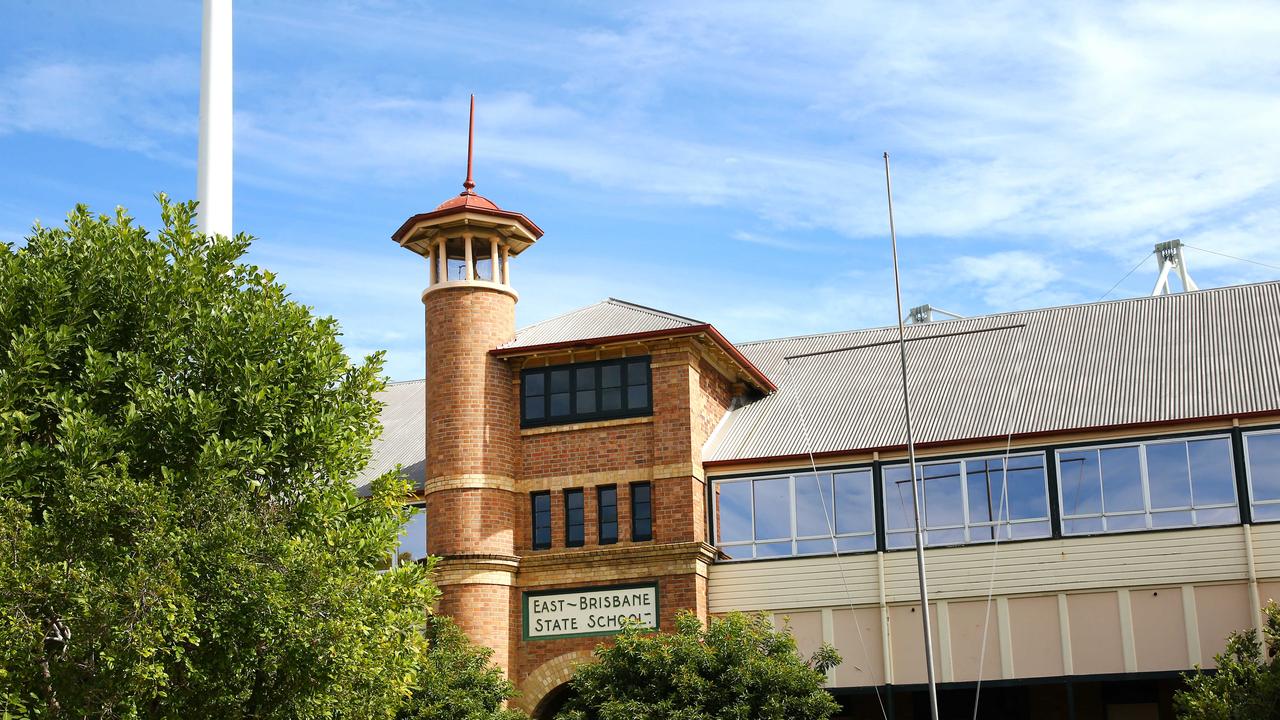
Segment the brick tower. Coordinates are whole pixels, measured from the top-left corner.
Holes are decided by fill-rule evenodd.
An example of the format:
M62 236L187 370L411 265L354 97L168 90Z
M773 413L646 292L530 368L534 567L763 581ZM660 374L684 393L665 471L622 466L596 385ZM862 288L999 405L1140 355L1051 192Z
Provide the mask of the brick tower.
M421 297L425 307L426 341L427 412L426 513L431 524L427 552L442 559L436 583L444 590L439 610L454 619L473 641L495 649L494 663L509 671L514 578L519 562L515 549L519 436L518 406L513 401L513 372L507 363L488 352L514 338L517 294L510 284L510 259L532 245L543 232L523 214L505 211L473 190L472 132L468 133L468 169L463 192L439 205L435 210L410 217L392 236L398 243L429 260L429 283ZM471 129L475 124L473 97Z

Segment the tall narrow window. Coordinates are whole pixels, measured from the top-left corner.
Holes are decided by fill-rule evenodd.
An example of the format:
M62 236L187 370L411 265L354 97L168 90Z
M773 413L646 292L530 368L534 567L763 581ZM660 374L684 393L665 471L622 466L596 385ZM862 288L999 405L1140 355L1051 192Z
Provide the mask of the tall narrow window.
M546 491L531 493L533 539L533 549L547 549L551 547L551 516L550 493Z
M598 508L599 542L602 545L616 543L618 539L617 486L598 487Z
M584 493L582 489L568 489L564 491L565 507L566 547L581 547L584 543L584 528L585 524L584 507Z
M652 506L651 483L634 483L630 486L631 496L632 536L632 541L647 541L652 540Z
M1280 521L1280 431L1245 434L1245 447L1247 475L1250 490L1252 511L1255 522Z

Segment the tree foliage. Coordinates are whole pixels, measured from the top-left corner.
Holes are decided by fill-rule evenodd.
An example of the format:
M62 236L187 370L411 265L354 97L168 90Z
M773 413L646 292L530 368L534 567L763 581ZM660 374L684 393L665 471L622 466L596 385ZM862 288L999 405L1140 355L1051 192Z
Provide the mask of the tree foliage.
M381 353L353 365L343 352L336 323L291 300L272 274L242 261L252 238L201 237L192 226L195 203L172 203L160 196L164 229L153 239L120 209L112 219L77 206L64 228L35 228L24 247L0 246L0 705L10 714L46 717L392 718L439 677L426 652L425 611L437 594L425 566L411 564L382 574L375 569L395 548L407 486L395 472L377 480L370 498L358 499L350 482L367 461L378 426Z
M489 661L493 651L489 648L472 645L458 627L447 617L433 614L426 625L430 647L419 682L419 688L401 714L402 720L519 720L525 716L514 711L502 709L502 703L513 695L515 689Z
M1178 716L1184 720L1280 720L1280 606L1271 601L1265 609L1266 621L1264 632L1266 647L1260 644L1253 630L1231 633L1225 652L1215 656L1216 672L1206 672L1199 668L1183 676L1188 687L1175 695L1175 704Z
M775 630L766 616L734 613L720 619L713 618L705 628L695 615L686 612L678 617L674 634L653 634L636 627L627 628L612 645L603 645L596 649L597 662L580 665L570 685L575 694L558 717L562 720L778 720L823 720L840 708L823 688L826 671L841 661L834 648L824 645L808 662L798 654L794 639L787 630Z

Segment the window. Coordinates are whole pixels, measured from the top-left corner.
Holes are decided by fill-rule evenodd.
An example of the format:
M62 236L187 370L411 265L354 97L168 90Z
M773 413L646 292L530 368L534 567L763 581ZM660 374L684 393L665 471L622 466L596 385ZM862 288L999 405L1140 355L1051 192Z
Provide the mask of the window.
M521 418L523 427L646 415L652 412L651 381L649 357L639 357L524 370L522 376Z
M564 491L565 511L565 541L567 547L581 547L584 543L584 528L585 524L584 511L584 493L582 489L569 489Z
M1057 456L1063 533L1069 535L1158 528L1222 525L1238 522L1239 518L1230 438L1211 437L1188 440L1161 441L1058 451Z
M635 483L630 486L631 496L631 508L632 530L631 537L633 541L647 541L652 540L652 498L650 482Z
M533 549L547 549L551 547L551 518L550 493L546 491L531 493L533 539Z
M860 469L830 473L773 476L739 480L723 480L714 482L716 545L732 559L743 559L875 550L875 525L871 470Z
M927 546L953 545L1051 536L1048 496L1043 454L1010 456L1006 473L1004 456L959 460L917 463L917 476L923 497L921 505ZM889 548L913 547L915 527L911 477L908 465L887 466L883 471L886 544Z
M618 539L617 494L617 486L606 486L597 488L598 500L598 511L599 541L600 545L616 543Z
M399 542L395 554L387 561L379 564L380 569L387 569L419 561L427 557L426 543L427 539L426 510L425 504L417 503L408 506L410 511L410 517L401 527L399 533Z
M1247 474L1250 491L1252 514L1254 521L1273 521L1280 520L1280 431L1248 433L1244 436Z

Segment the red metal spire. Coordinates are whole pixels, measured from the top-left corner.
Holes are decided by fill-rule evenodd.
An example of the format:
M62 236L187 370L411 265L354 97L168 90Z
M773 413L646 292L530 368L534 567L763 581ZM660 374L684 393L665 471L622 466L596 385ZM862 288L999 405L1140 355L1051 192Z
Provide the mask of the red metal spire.
M472 177L473 144L474 132L474 93L470 98L470 110L468 140L467 173L464 183L464 191L461 195L475 195L474 191L475 183Z

